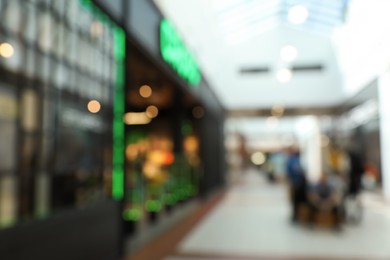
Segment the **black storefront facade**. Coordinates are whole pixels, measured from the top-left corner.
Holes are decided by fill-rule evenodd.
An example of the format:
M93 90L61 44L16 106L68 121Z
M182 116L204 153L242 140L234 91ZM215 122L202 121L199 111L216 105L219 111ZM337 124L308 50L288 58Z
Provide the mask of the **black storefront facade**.
M3 76L0 83L0 136L2 144L0 164L0 255L6 259L88 259L115 259L123 253L123 240L136 232L138 223L147 221L151 225L194 198L207 197L224 184L223 124L224 110L203 78L196 84L190 85L172 66L163 60L160 45L160 28L163 18L152 1L90 1L86 0L56 1L16 1L1 1L1 43L8 43L15 49L12 58L1 57L0 70ZM123 124L126 113L146 113L148 108L155 114L147 125ZM140 88L149 84L153 91L152 98L140 98Z
M157 108L158 115L145 124L130 123L125 125L125 162L123 200L121 200L123 209L122 215L125 237L136 237L140 226L151 226L168 217L172 210L178 210L193 199L207 197L224 185L224 151L223 132L224 110L199 70L198 80L178 70L176 63L165 56L164 47L182 44L165 42L181 35L164 35L164 30L175 30L164 26L174 27L162 15L152 1L94 1L103 9L113 15L114 19L123 23L127 36L126 65L125 116L133 117L140 116L151 107ZM143 97L142 90L145 86L151 89L151 96ZM125 16L120 18L121 10L124 10Z

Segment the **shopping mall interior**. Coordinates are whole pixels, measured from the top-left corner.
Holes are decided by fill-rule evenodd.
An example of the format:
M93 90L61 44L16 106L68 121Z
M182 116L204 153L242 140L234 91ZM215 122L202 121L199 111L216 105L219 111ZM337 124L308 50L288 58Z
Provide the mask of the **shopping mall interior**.
M0 259L9 260L207 260L381 260L390 259L390 104L390 10L390 0L67 0L0 0Z

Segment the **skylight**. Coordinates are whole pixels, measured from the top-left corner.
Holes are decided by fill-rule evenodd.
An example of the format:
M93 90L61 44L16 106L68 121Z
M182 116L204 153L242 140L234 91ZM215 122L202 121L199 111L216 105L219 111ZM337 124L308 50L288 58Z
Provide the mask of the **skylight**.
M222 33L228 43L237 43L251 38L282 24L295 28L312 32L328 35L337 27L344 22L344 16L349 0L253 0L214 0L213 5L217 16L217 20Z

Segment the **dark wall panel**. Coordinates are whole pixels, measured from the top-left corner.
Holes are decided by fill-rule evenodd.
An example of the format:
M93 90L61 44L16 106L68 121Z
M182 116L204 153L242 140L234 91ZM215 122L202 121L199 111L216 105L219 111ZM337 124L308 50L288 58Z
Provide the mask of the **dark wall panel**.
M108 0L110 1L104 0L94 0L94 2L112 17L116 22L121 23L121 22L123 19L124 12L123 7L123 0ZM128 0L124 0L126 1Z
M144 48L155 57L160 57L159 46L159 25L162 18L161 14L157 10L152 2L148 0L129 0L130 4L128 5L127 16L127 20L126 27L128 31L137 38L137 39Z
M19 225L14 228L7 229L0 232L0 258L10 260L22 260L27 259L38 260L114 260L119 259L120 247L120 232L118 206L116 203L107 201L88 208L75 210L55 216L45 220L31 222Z

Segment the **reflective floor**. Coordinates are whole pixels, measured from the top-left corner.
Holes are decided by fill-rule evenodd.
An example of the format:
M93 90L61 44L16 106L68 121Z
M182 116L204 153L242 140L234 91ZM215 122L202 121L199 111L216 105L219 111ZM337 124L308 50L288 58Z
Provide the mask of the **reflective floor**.
M290 211L287 196L287 188L282 184L269 184L259 171L251 170L241 174L236 184L231 187L219 201L184 237L169 256L160 258L165 260L194 259L313 259L360 259L365 260L390 259L390 207L382 201L380 194L371 192L363 193L364 216L361 224L344 224L342 231L336 231L325 225L319 227L309 228L304 225L292 225L289 220Z

